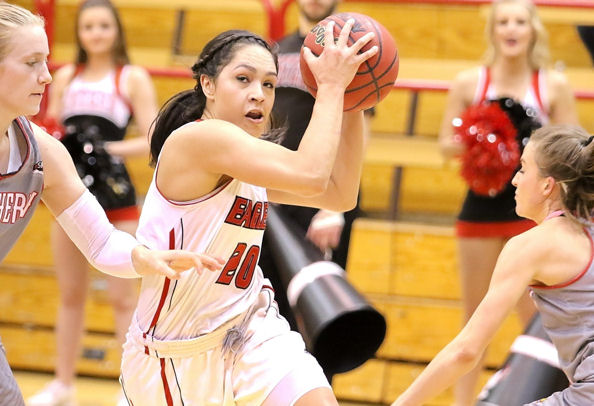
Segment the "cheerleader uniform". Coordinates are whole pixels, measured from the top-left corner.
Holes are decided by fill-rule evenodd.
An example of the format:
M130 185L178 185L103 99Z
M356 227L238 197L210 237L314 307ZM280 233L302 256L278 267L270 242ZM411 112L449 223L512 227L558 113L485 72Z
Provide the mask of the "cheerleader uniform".
M500 237L509 238L530 229L536 224L532 221L519 217L515 211L515 188L511 183L511 177L503 190L494 196L485 196L477 194L471 190L468 191L456 223L456 233L458 237L477 238ZM530 116L542 124L548 123L547 106L542 102L547 100L546 87L546 74L544 70L538 70L533 73L531 84L524 97L520 102ZM478 85L474 97L473 104L479 104L487 100L494 100L501 96L497 94L495 87L491 81L489 67L483 67L480 72ZM521 151L528 141L526 136L525 139L518 139Z
M84 67L78 66L73 78L63 95L63 109L61 118L66 133L62 140L71 155L78 173L83 182L103 207L110 221L135 220L139 219L139 211L136 205L136 193L124 164L120 158L111 156L103 149L103 142L123 140L132 114L131 106L122 94L120 86L127 76L129 69L129 65L117 67L99 81L89 82L80 77Z

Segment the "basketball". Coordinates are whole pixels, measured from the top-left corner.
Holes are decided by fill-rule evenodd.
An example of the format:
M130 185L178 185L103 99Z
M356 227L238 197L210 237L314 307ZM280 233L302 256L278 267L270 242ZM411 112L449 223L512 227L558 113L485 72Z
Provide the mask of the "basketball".
M344 100L344 111L359 111L373 107L388 95L392 88L397 77L399 68L399 58L395 40L384 26L369 16L357 13L349 12L331 15L316 25L305 38L304 45L310 49L314 55L318 56L322 53L324 44L324 28L329 21L335 21L334 38L337 39L342 28L348 19L353 18L355 22L349 35L348 45L350 46L369 31L375 32L375 36L361 50L363 53L375 45L379 48L376 54L361 64L354 78L345 91ZM317 90L316 81L305 60L302 46L300 61L300 67L303 80L309 92L315 97Z

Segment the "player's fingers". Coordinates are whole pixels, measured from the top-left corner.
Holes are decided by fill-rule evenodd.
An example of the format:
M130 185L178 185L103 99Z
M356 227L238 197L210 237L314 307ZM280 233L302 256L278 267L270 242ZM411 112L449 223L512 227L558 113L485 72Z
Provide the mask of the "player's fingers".
M335 23L334 21L330 21L326 24L324 32L324 48L328 48L333 47L335 46L334 37L334 29Z
M205 268L211 271L213 271L220 270L225 263L225 262L222 258L218 257L214 257L209 255L204 254L200 254L199 259L199 263L200 261L201 268Z
M375 46L375 45L366 51L356 55L356 62L361 63L367 60L377 53L378 51L378 46Z
M351 18L346 21L346 22L343 26L339 34L338 39L336 45L340 47L346 46L348 43L348 41L350 33L355 21L355 20Z
M179 273L165 263L163 261L158 268L160 274L170 279L175 280L179 279L180 278Z
M311 66L311 64L316 58L316 56L312 53L311 49L305 46L303 48L303 55L306 62L308 66Z
M356 53L357 53L370 41L375 37L375 33L373 32L367 32L366 34L362 36L353 43L350 48Z
M198 254L186 251L180 250L171 250L166 252L166 256L164 259L168 264L171 268L177 271L181 271L185 270L194 266L199 259Z

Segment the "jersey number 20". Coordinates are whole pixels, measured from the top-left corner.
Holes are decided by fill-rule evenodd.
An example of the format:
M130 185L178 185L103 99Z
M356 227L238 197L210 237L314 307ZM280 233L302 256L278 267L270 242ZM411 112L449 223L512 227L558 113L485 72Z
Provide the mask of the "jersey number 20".
M235 286L240 289L245 289L249 287L258 261L260 249L259 245L252 245L246 251L247 244L239 242L234 251L227 262L216 282L225 285L230 285L235 276Z

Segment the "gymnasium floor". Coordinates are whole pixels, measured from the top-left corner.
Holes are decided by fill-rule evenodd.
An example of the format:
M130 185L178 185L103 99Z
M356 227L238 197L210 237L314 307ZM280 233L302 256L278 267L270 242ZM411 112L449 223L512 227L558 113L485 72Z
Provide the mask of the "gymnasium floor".
M82 378L78 377L76 381L78 406L115 406L120 387L117 380L93 378ZM25 399L40 390L52 377L50 374L16 371L14 374L23 394ZM341 406L372 406L366 404L360 403L339 402Z

